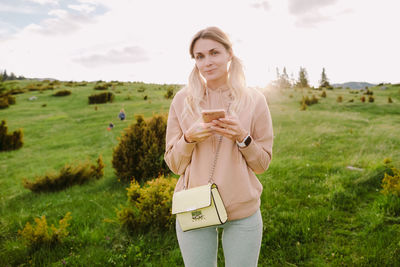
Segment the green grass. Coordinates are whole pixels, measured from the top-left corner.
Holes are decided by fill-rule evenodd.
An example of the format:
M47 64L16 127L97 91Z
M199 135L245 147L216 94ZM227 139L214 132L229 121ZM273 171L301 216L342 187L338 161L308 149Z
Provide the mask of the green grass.
M123 129L135 121L134 114L141 114L149 118L155 113L168 113L170 101L164 98L167 86L136 83L128 83L115 87L115 102L106 104L88 105L88 96L99 91L93 90L94 82L85 86L69 87L62 84L53 91L32 92L16 95L16 104L0 111L0 119L6 119L10 132L21 127L24 133L24 146L20 150L0 153L0 262L5 266L63 266L63 262L73 266L183 266L174 231L130 233L120 227L116 217L116 210L126 203L126 184L118 181L111 164L113 150ZM306 111L300 111L301 95L320 95L321 91L303 90L291 90L266 93L272 114L275 134L273 160L268 171L258 176L264 187L261 207L264 223L264 231L259 266L396 266L400 260L400 230L397 218L388 218L379 208L381 181L388 168L382 161L391 157L394 166L400 167L400 86L390 86L387 90L373 88L375 103L360 103L360 94L353 94L348 90L327 90L327 98L320 98L319 103L308 107ZM104 157L105 175L101 180L53 193L34 194L22 186L23 178L31 179L52 170L59 171L65 164L89 159L93 162L100 154ZM32 223L34 218L46 215L49 224L56 224L69 210L72 214L70 233L65 242L54 247L27 248L17 234L28 221ZM72 90L71 96L53 97L53 92L62 89ZM117 117L121 107L127 112L127 121L119 121ZM6 85L24 88L29 80ZM116 124L113 130L107 131L109 122ZM32 95L39 96L35 102L27 100ZM349 170L348 166L358 167L363 171ZM223 264L223 254L220 248L219 262ZM335 102L340 94L344 99L342 103ZM395 103L387 104L388 95ZM139 92L140 87L145 88L144 92Z

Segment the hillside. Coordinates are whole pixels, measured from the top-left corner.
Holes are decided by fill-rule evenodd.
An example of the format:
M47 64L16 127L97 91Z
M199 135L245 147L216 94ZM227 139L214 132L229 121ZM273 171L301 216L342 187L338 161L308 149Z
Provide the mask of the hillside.
M336 83L331 85L336 88L337 87L347 88L347 87L351 89L364 89L366 87L372 87L377 85L375 84L374 84L366 82L348 82L344 83Z
M142 114L148 119L154 114L167 113L171 102L165 95L170 85L135 83L114 83L107 91L116 94L113 103L88 105L88 96L99 91L94 90L95 83L81 83L61 82L51 85L43 82L18 81L4 83L8 90L14 89L16 103L0 111L0 120L6 120L10 132L22 128L25 144L18 150L0 153L0 263L4 266L183 266L174 230L161 231L151 228L144 231L129 231L122 227L115 212L127 203L127 183L119 180L112 166L112 154L124 129L135 122L135 115ZM398 197L390 198L382 193L382 180L392 167L400 168L400 133L397 128L400 123L400 86L389 85L387 90L371 87L372 95L362 95L362 91L340 90L326 90L326 98L321 97L321 91L308 89L300 90L265 91L272 116L275 136L272 161L268 171L258 176L264 188L261 198L261 205L264 227L259 266L396 266L400 261L399 247L400 241L400 202ZM31 180L50 171L59 171L65 164L87 160L94 161L101 154L105 164L104 178L51 193L33 193L22 186L23 178ZM27 223L34 224L34 219L45 215L48 223L58 225L60 220L67 212L71 212L69 233L64 242L50 246L28 247L18 233ZM300 103L303 97L318 97L318 102L302 111ZM72 95L54 98L54 92L69 89ZM128 118L121 122L117 116L121 108L125 109ZM218 257L219 267L224 265L221 243ZM107 129L111 121L115 128ZM179 87L171 85L176 93ZM393 103L388 103L389 96Z

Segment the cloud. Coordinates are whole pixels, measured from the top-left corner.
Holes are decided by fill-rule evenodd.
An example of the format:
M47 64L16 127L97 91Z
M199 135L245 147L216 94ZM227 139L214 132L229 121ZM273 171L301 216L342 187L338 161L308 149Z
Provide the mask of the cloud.
M33 8L24 6L12 6L4 3L0 3L0 13L4 12L5 13L16 13L27 14L31 14L35 13L35 10Z
M59 3L59 1L57 0L28 0L28 1L39 4L44 5L49 4L54 5L58 5Z
M79 5L68 5L68 8L81 12L90 13L96 9L94 8L96 7L92 6L86 4L83 4Z
M294 15L299 15L312 12L321 8L335 4L338 0L289 0L288 4L289 12Z
M330 16L322 13L322 10L330 6L335 4L338 0L289 0L288 5L289 13L297 17L297 19L294 24L299 27L309 27L307 28L315 27L319 24L323 22L331 21L333 20L332 15Z
M87 67L97 67L106 65L111 64L118 64L135 63L142 62L150 60L149 59L145 50L138 46L130 46L124 48L120 50L112 49L107 52L103 54L95 54L74 59L73 61L81 64Z
M49 15L54 17L43 20L40 24L31 24L26 27L25 30L44 35L55 35L68 34L76 31L83 27L86 24L94 22L94 17L88 16L87 14L77 13L72 13L66 10L62 9L53 9L48 12L48 16Z
M299 16L295 23L295 25L301 27L310 28L314 27L318 24L322 22L332 21L332 18L323 15L317 12L314 13L306 14L302 16Z
M266 1L261 1L263 2L259 2L251 4L251 7L258 9L262 8L266 11L270 10L270 4Z

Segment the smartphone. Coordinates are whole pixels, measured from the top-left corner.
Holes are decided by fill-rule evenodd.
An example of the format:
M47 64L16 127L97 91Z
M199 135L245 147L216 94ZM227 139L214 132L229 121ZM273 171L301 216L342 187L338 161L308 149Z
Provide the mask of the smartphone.
M220 118L224 118L225 116L225 110L223 109L215 109L211 110L204 110L201 112L202 114L203 121L206 123L213 121L211 120L216 120Z

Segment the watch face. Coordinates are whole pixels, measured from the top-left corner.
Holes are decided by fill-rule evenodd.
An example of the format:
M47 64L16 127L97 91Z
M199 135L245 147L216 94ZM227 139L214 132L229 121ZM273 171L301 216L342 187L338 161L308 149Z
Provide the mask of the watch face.
M249 135L244 142L247 147L251 142L251 138Z

